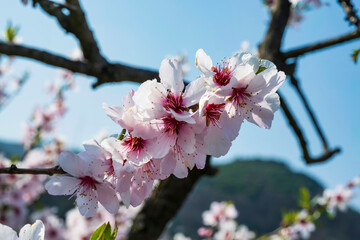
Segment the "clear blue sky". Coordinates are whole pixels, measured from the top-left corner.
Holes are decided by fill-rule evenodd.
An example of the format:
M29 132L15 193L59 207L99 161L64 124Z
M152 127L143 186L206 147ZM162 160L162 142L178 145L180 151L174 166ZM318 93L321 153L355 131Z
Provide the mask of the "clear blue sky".
M187 78L193 79L200 74L194 65L195 51L202 47L212 58L216 62L238 50L242 41L249 40L253 49L262 40L270 17L261 0L233 1L182 1L178 0L138 1L82 1L91 26L95 33L102 51L109 60L150 68L157 69L164 57L186 51L191 65L191 70ZM310 174L327 186L333 187L340 183L344 183L360 173L360 113L358 104L360 89L360 66L351 62L350 55L353 49L360 47L360 40L306 56L300 59L297 73L332 147L338 146L342 147L342 153L324 164L313 166L307 166L303 163L298 145L281 112L277 113L271 130L264 130L247 123L243 124L240 135L227 156L216 160L217 164L227 162L238 156L245 157L257 156L284 160L295 170ZM68 95L69 112L59 125L58 134L65 136L69 146L78 146L104 128L113 133L121 131L104 113L101 107L102 102L120 105L122 96L131 88L137 89L137 84L127 83L104 86L94 91L89 87L94 79L78 75L77 82L80 91ZM77 45L76 40L70 35L66 35L58 26L55 20L48 17L38 8L34 9L30 6L24 6L18 1L6 1L0 9L0 29L4 29L8 20L21 27L20 34L24 39L25 44L63 54L70 54ZM17 60L16 71L28 70L32 75L21 93L0 115L0 139L17 140L21 139L21 123L29 118L34 105L42 105L50 100L44 92L45 83L55 79L57 73L55 68L24 60ZM352 30L344 19L344 12L335 2L331 5L305 13L305 19L298 28L289 28L284 39L284 50L343 34ZM321 146L304 111L294 91L286 83L283 90L306 133L307 138L311 144L311 152L315 155L321 153ZM360 208L360 202L358 197L355 204Z

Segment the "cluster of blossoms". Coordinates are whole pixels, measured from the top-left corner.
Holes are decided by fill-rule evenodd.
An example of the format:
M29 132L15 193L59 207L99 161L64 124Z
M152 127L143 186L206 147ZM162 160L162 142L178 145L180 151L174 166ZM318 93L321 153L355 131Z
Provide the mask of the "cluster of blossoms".
M26 150L28 150L35 147L40 144L41 140L47 137L51 137L55 136L54 131L56 121L63 117L67 110L64 96L66 91L71 90L75 88L74 82L73 75L67 71L62 71L59 78L55 81L51 83L47 87L47 91L53 99L52 103L47 106L43 107L36 107L33 112L30 120L24 124L24 131L23 142Z
M64 151L64 142L54 134L53 127L53 123L55 119L60 117L65 113L64 100L64 91L73 87L72 79L62 78L49 87L49 92L55 99L53 103L47 108L43 109L37 108L32 115L32 121L28 124L25 132L24 149L22 156L12 156L11 160L2 155L0 157L0 167L9 167L14 163L20 168L48 168L52 167L56 164L59 154ZM44 191L44 182L47 178L43 175L23 175L11 174L0 176L0 223L1 223L16 229L23 225L27 218L28 214L27 208L37 200ZM48 135L46 141L42 141L45 133Z
M320 0L288 0L291 4L291 8L290 15L288 23L289 25L296 26L304 19L303 12L309 10L323 6L325 4ZM271 12L274 7L275 1L273 0L263 0L264 4L270 9Z
M111 214L102 207L101 206L94 216L90 218L84 218L76 208L72 209L67 212L65 217L65 221L57 216L54 210L46 208L31 215L31 220L41 220L44 224L46 230L45 233L45 239L54 240L77 240L90 239L91 236L96 229L105 222L109 222L112 226L117 225L117 231L116 240L125 240L132 223L133 218L135 217L141 206L136 208L131 207L127 208L125 206L121 206L116 214Z
M94 231L104 222L109 222L112 226L117 225L117 234L115 240L125 240L132 224L133 219L141 207L133 208L134 207L126 208L125 206L121 206L118 212L115 215L108 213L102 206L99 210L92 218L85 218L79 214L78 209L72 209L67 212L65 217L65 221L56 215L54 209L45 208L45 209L36 212L31 215L30 219L36 223L31 226L28 224L20 230L19 238L16 237L10 238L17 235L7 224L0 224L0 235L2 239L9 240L17 239L22 240L41 240L45 239L50 240L79 240L90 239ZM24 224L20 224L18 228Z
M27 209L37 198L38 200L40 194L44 192L43 184L46 179L46 176L40 175L25 175L9 174L9 175L0 175L0 193L1 197L0 202L0 223L10 226L14 228L18 228L23 225L26 220L27 214ZM41 148L34 149L28 152L21 161L17 162L17 167L22 168L45 168L52 167L56 161L58 155L63 149L62 142L54 141L53 143L46 145ZM1 155L0 160L0 168L10 167L14 162L14 160L12 161Z
M275 93L285 79L285 74L278 71L273 63L258 59L249 53L236 53L231 58L214 66L209 56L201 49L196 52L196 66L203 74L185 87L181 65L176 59L166 59L162 61L159 73L160 83L156 79L144 81L137 91L132 90L124 97L122 106L102 106L109 117L123 128L123 133L118 138L112 137L104 139L100 144L93 139L84 143L85 151L77 154L67 151L60 154L59 159L60 167L70 175L53 176L45 187L51 195L76 195L76 202L82 215L90 217L95 214L99 202L111 213L116 213L119 207L119 196L126 206L139 206L152 191L155 180L163 180L171 174L183 179L195 165L200 169L204 168L207 154L216 157L224 156L228 152L233 140L238 136L241 123L246 120L263 128L270 128L274 113L279 107L279 96Z
M24 73L21 77L13 75L13 69L14 57L6 57L0 54L0 109L14 96L18 93L26 81L28 74ZM20 41L20 37L18 35L18 27L13 27L10 22L5 32L2 34L3 40L9 43L16 43Z
M356 177L345 186L340 185L333 189L326 189L321 196L318 196L311 200L308 207L303 209L296 214L294 219L289 223L283 223L284 226L275 234L269 237L272 240L293 240L308 239L315 230L315 223L318 218L324 213L334 216L338 210L342 211L346 211L349 204L354 194L354 187L360 187L360 177Z
M198 229L198 234L202 239L207 240L250 240L255 238L255 233L249 230L247 226L243 225L238 225L235 220L238 215L238 213L233 203L229 202L212 202L209 210L205 211L202 215L203 223L205 226ZM177 240L185 239L190 240L190 238L186 238L182 233L177 233L172 239Z

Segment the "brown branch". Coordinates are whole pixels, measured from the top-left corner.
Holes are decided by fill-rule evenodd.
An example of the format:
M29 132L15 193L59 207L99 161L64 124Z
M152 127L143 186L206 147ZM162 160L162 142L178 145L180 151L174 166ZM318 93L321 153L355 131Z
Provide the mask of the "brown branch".
M100 50L87 21L85 14L78 0L66 0L66 3L72 8L68 8L70 14L66 15L62 12L63 7L53 2L46 0L34 0L34 4L38 3L42 9L50 15L56 18L61 27L67 32L72 33L79 41L83 53L86 60L94 64L97 64L101 66L105 64L106 62L105 58L100 54Z
M343 8L347 15L346 18L347 21L349 21L349 23L355 25L359 30L360 26L360 20L356 13L356 10L355 10L353 5L350 0L338 0L339 3Z
M49 65L62 68L67 69L73 72L86 74L92 76L96 76L96 71L91 64L89 64L77 61L73 61L61 56L56 55L43 50L39 50L34 48L18 45L8 43L0 41L0 53L10 56L18 56L36 60Z
M259 51L260 57L264 59L275 60L280 54L280 52L282 41L287 24L290 14L290 9L291 3L287 0L276 0L274 4L274 8L272 12L272 18L268 29L265 37L263 41L259 46ZM276 66L278 64L275 62Z
M282 108L284 114L288 121L288 123L291 127L297 137L298 140L300 145L303 152L303 157L307 164L310 164L323 162L329 159L334 155L340 152L340 148L334 148L336 149L330 151L326 150L323 155L317 158L314 158L310 156L307 144L307 142L303 134L302 130L290 109L285 98L279 93L281 100L281 110Z
M358 30L357 30L350 33L337 37L326 40L316 43L305 46L288 51L282 54L282 59L285 60L291 58L295 58L305 54L320 50L343 43L351 41L360 38L360 31Z
M154 240L158 239L169 221L174 217L193 188L194 186L201 177L205 175L216 175L217 170L210 166L210 156L208 156L205 168L201 170L195 168L189 172L188 177L181 179L171 176L167 179L161 182L157 189L153 193L150 198L146 200L143 208L134 220L133 225L128 235L128 240L137 240L139 239Z
M329 150L327 140L313 111L311 108L310 104L302 90L300 86L299 81L295 78L294 74L291 74L290 77L291 84L293 85L301 99L304 105L307 112L310 117L315 128L322 142L325 153L326 152Z
M62 170L59 166L51 168L31 168L27 169L23 168L17 168L17 166L13 164L8 168L0 168L0 174L25 174L40 175L38 174L45 175L63 174L67 174L66 172Z
M74 61L66 58L46 51L24 46L12 44L0 41L0 53L10 56L18 56L36 60L45 64L70 70L70 71L95 77L99 80L92 86L97 87L103 84L116 82L129 81L141 83L149 79L153 79L158 77L158 71L139 68L125 65L118 63L107 63L101 67L96 64L80 62L81 61Z

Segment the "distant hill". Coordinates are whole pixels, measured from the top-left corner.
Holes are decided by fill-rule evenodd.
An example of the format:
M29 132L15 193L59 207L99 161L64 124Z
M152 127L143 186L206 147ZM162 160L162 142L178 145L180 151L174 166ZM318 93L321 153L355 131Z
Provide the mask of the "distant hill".
M211 201L233 201L239 212L238 223L247 225L251 229L259 234L267 233L272 231L278 227L281 220L281 214L282 210L298 209L299 188L305 186L311 192L312 196L322 192L323 188L320 184L304 174L295 173L288 168L285 164L271 161L250 160L252 161L236 161L230 164L219 166L219 172L215 177L211 178L206 177L201 180L190 195L170 227L169 232L174 233L180 231L194 239L198 239L196 232L198 228L202 225L201 213L209 208ZM360 239L360 213L350 209L345 213L340 213L333 219L329 219L325 217L321 219L321 224L313 235L311 239L316 240L349 240Z

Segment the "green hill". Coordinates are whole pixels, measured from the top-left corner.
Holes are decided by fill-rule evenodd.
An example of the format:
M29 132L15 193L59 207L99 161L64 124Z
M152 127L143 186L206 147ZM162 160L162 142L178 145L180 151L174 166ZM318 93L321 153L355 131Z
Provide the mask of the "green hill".
M313 197L316 194L321 193L323 189L321 185L306 175L292 172L286 165L282 163L270 161L251 160L253 161L236 161L230 164L219 166L219 173L213 178L203 178L195 188L173 222L169 229L172 234L180 231L193 238L197 239L196 231L202 224L201 213L209 208L211 201L233 201L239 212L238 223L247 225L251 229L259 234L267 233L272 231L278 227L281 220L281 214L282 210L298 209L297 205L300 187L305 186L311 193ZM360 233L360 213L350 209L345 213L340 213L333 219L321 218L321 224L313 235L311 239L320 240L342 240L359 239Z

